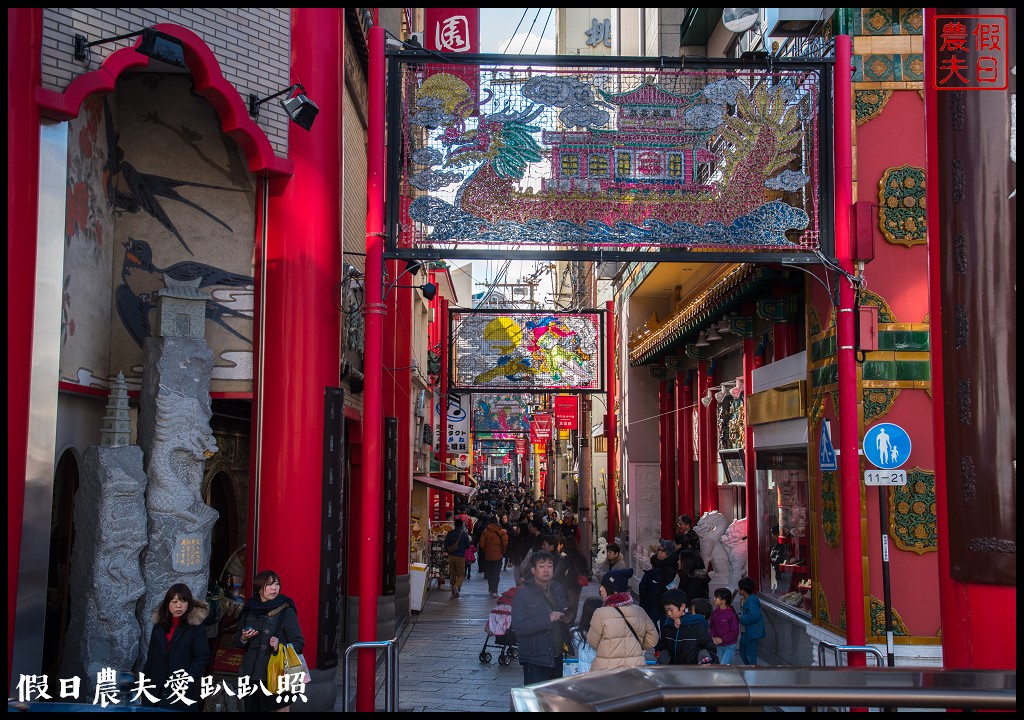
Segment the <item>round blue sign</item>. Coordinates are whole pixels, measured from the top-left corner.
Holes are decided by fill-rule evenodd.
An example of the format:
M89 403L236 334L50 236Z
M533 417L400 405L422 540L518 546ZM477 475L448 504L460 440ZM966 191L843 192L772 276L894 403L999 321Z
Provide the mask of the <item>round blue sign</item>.
M880 423L867 430L864 437L863 446L864 455L871 464L880 469L897 469L908 461L911 453L912 445L909 435L902 427L891 423Z

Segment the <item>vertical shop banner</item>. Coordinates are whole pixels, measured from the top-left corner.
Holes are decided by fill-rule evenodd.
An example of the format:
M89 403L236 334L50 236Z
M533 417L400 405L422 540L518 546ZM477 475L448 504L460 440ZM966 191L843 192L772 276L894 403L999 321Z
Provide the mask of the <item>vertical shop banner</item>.
M447 403L447 410L445 420L441 421L441 400L434 403L434 417L435 425L438 429L435 436L439 444L441 432L445 433L448 453L458 455L469 452L469 435L470 431L469 414L463 403L463 397L455 393L449 393Z
M347 465L345 454L344 388L327 387L324 398L324 432L321 511L320 583L318 596L317 667L324 669L336 667L343 638L340 636L338 618L344 614L344 604L347 593L347 575L345 571L345 536Z
M551 440L553 419L552 415L548 414L536 414L531 421L530 430L530 438L532 443L545 443Z
M578 428L579 405L577 396L573 395L559 395L554 397L554 407L555 427L559 430L574 430Z
M443 53L454 53L463 54L480 52L480 8L428 8L425 11L424 46L427 50ZM478 116L477 101L479 97L480 76L479 65L434 65L426 66L426 75L448 74L462 80L469 90L469 106L467 116Z

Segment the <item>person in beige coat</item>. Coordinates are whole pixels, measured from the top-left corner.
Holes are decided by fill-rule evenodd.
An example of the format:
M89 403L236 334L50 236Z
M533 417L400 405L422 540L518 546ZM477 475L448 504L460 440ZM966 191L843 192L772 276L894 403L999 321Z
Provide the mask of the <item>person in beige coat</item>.
M634 574L631 568L609 571L602 580L599 590L604 604L594 612L587 638L588 643L597 653L590 670L602 670L646 665L645 651L654 648L659 639L658 630L645 611L634 603L628 585L629 578Z

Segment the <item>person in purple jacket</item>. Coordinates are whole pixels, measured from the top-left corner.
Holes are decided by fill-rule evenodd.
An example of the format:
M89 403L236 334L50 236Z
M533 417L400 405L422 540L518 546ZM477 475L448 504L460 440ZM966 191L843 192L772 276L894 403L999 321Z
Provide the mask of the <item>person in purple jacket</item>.
M739 636L739 624L738 617L732 605L733 596L730 590L726 588L719 588L714 591L713 603L715 608L709 621L712 639L717 647L720 664L730 664L737 649L737 643Z

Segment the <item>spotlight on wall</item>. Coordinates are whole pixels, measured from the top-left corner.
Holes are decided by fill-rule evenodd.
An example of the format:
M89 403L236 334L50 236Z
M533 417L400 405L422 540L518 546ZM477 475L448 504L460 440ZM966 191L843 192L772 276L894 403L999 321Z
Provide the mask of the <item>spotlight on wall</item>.
M744 392L744 379L742 376L736 378L734 387L730 391L731 397L738 399L743 396Z
M720 403L729 395L729 388L736 383L733 381L726 381L720 386L718 392L715 393L715 400Z
M307 131L310 130L319 110L316 104L306 96L304 87L300 82L262 99L255 94L249 94L249 113L254 119L258 119L260 105L274 98L290 93L294 90L300 90L297 94L280 101L281 105L292 121Z
M404 285L395 285L388 288L389 293L391 289L397 288L420 289L422 292L425 299L429 301L433 300L437 296L438 286L430 282L420 285L402 286Z
M718 332L715 325L712 325L707 332L706 337L707 341L712 342L717 341L722 339L721 335Z
M713 388L709 388L705 395L700 398L700 402L704 407L708 407L712 401L713 397L712 390L713 392Z
M701 330L699 334L697 341L695 342L695 346L700 347L708 347L710 344L707 339L705 331Z
M143 30L89 42L86 36L78 34L74 35L74 44L73 57L77 60L85 62L88 58L88 49L94 46L114 41L142 35L142 39L135 51L149 57L180 68L187 68L184 59L184 48L180 39L148 27Z

